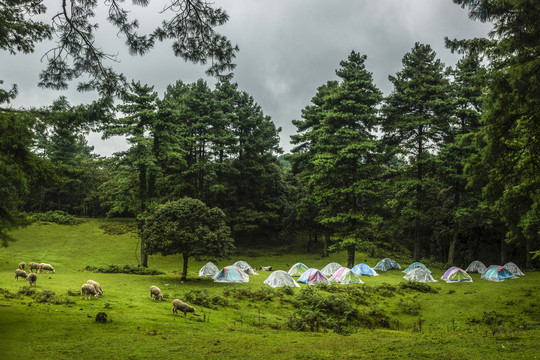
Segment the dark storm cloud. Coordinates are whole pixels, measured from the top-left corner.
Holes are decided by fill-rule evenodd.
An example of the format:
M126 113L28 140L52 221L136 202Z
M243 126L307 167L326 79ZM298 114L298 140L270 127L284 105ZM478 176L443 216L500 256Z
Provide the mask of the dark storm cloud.
M318 86L336 78L335 71L352 50L368 55L366 65L378 87L387 95L392 89L387 77L401 69L401 58L418 42L431 45L445 65L454 65L458 58L444 48L444 37L457 38L485 37L491 27L468 19L467 12L448 0L224 0L215 2L229 13L230 21L219 30L240 46L234 80L260 104L265 114L270 115L278 127L282 127L281 144L285 151L290 150L289 137L296 131L290 120L300 118L301 109L308 105ZM101 25L102 32L98 40L106 51L118 52L120 61L115 66L128 77L154 86L161 96L167 85L179 80L189 83L203 77L212 85L215 81L204 76L204 66L188 64L173 56L169 44L161 44L145 57L130 57L123 48L122 42L110 26ZM72 104L92 101L94 94L79 94L72 89L62 93L37 89L38 74L43 65L38 62L48 45L43 45L31 56L3 57L0 77L8 83L19 83L20 93L15 106L46 106L61 94L65 94ZM152 9L138 9L132 13L141 19L141 28L149 29L159 21ZM100 143L95 135L90 140L96 147L97 152L108 154L122 145L117 142ZM154 10L161 9L160 1L154 0Z

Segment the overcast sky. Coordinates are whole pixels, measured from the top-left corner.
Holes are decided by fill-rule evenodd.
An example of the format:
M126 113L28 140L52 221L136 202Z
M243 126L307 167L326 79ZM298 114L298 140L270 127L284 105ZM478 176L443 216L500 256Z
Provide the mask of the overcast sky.
M249 93L282 131L280 135L282 148L287 152L291 147L289 140L296 130L290 121L300 118L301 111L315 94L317 87L336 78L335 71L352 50L367 55L366 67L373 75L375 84L387 95L393 89L387 78L402 69L402 57L418 42L431 45L446 66L453 66L460 57L444 49L444 36L461 39L487 36L491 26L469 19L467 11L449 0L215 0L215 5L224 8L230 17L229 22L217 30L239 46L234 81L238 83L240 89ZM160 44L149 54L143 57L130 57L123 47L123 40L116 37L116 32L104 22L103 9L99 9L97 20L100 24L97 39L104 51L118 54L119 63L113 66L129 78L154 86L161 98L167 85L180 80L188 84L202 77L213 86L215 80L206 76L204 66L189 64L174 56L169 43ZM43 66L39 59L51 45L46 43L38 46L34 54L13 56L1 51L0 77L7 85L18 83L19 97L12 103L12 107L36 107L49 105L61 95L65 95L72 105L91 102L97 96L92 93L77 93L74 85L67 91L44 90L37 87L39 73ZM163 19L159 12L166 0L151 0L153 7L133 10L132 15L140 19L142 30L149 31ZM98 154L107 155L123 149L125 142L120 139L101 141L99 134L89 134L89 142ZM51 10L59 4L58 0L44 0ZM54 12L50 11L46 14L49 20ZM131 8L131 0L124 3Z

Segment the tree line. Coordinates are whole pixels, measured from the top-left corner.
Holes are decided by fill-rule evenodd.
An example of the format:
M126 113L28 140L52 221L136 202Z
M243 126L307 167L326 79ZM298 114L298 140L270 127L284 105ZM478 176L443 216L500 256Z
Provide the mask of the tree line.
M464 55L453 68L445 67L429 45L417 43L402 59L402 69L389 77L394 89L385 97L376 86L365 64L367 56L354 51L338 65L335 79L320 86L298 120L292 120L298 132L291 137L292 153L280 157L279 130L252 97L224 76L212 89L203 79L188 85L180 81L169 85L161 98L151 86L135 82L124 84L116 105L108 94L90 105L72 106L62 97L47 108L17 111L4 108L0 113L0 197L0 235L4 245L10 239L9 230L27 224L25 212L60 210L84 216L126 216L136 218L141 239L141 262L145 266L148 251L164 250L152 240L145 249L144 223L162 204L182 198L196 198L211 209L220 209L235 241L254 245L285 244L299 238L306 239L308 252L318 243L324 256L330 251L346 250L348 266L354 265L356 251L402 253L418 260L424 258L459 266L478 258L501 263L511 260L529 268L538 265L533 256L540 244L540 171L538 58L538 4L525 2L454 1L470 10L470 17L494 23L492 39L446 40L447 47ZM124 135L130 148L106 159L95 155L83 136L91 129L102 131L105 138ZM3 103L16 94L5 93Z

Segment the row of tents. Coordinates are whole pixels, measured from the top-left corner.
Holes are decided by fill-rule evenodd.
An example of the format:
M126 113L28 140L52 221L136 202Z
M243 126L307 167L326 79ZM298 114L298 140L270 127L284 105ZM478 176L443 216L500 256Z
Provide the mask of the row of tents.
M365 264L359 264L350 269L334 262L327 265L321 270L310 268L302 263L296 263L288 271L278 270L271 273L263 283L271 287L288 286L299 287L299 283L310 285L321 283L329 284L333 282L343 284L363 283L359 276L379 276L375 270L384 271L395 269L401 269L400 265L392 259L387 258L382 260L373 268ZM503 266L497 265L492 265L487 269L483 263L474 261L464 270L458 267L450 267L440 279L449 283L456 282L472 282L469 272L482 273L481 279L493 281L502 281L515 278L519 275L524 275L514 263L508 263ZM252 267L244 261L237 262L220 270L213 263L209 262L200 269L199 276L213 278L215 282L249 282L249 275L258 275ZM414 262L403 271L405 280L421 282L436 282L428 268L420 262ZM292 277L298 277L297 282Z

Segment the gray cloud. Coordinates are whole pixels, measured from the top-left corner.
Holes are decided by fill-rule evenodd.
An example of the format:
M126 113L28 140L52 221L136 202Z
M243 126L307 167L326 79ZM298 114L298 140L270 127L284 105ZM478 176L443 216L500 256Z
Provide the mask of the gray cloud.
M300 118L301 109L308 105L318 86L336 78L335 71L352 50L368 55L366 65L378 87L387 95L392 89L387 77L400 70L402 56L411 49L416 41L431 45L445 65L454 65L459 57L444 49L444 37L457 38L485 37L490 29L489 25L469 20L467 12L449 0L376 0L369 1L347 0L224 0L215 2L229 13L230 21L219 30L240 46L234 80L257 101L278 126L282 127L281 144L285 151L290 150L289 137L296 131L290 120ZM143 57L133 57L128 55L112 27L101 23L98 41L107 52L118 53L120 62L114 66L128 77L152 85L162 95L167 85L179 80L189 83L203 77L212 85L215 80L205 77L204 66L188 64L173 56L170 44L160 44L149 54ZM95 94L77 93L73 87L67 91L60 92L37 89L38 73L43 66L40 62L41 55L50 47L51 43L38 45L35 54L11 56L3 54L0 76L7 84L15 83L19 84L19 96L14 103L15 107L46 106L61 95L66 95L72 104L85 103L95 99ZM153 0L154 7L149 9L136 9L132 14L141 19L141 29L151 29L160 19L155 15L164 2ZM125 146L122 140L103 143L94 135L88 139L98 153L109 155Z

